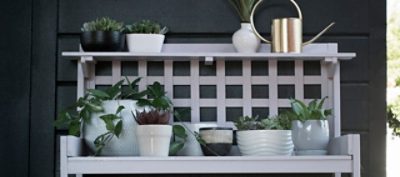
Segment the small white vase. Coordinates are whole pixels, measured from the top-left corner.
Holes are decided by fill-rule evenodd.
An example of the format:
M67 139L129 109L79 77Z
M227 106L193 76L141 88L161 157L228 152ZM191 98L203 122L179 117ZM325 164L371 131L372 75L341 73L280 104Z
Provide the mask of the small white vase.
M159 34L141 34L131 33L133 34L128 34L126 35L129 52L157 52L157 53L161 52L165 37L165 35Z
M256 53L258 50L260 46L261 41L260 40L255 34L252 29L250 23L241 23L241 28L237 31L234 33L232 38L233 44L236 50L241 53Z
M140 156L158 156L156 157L164 156L168 156L171 137L172 135L172 126L170 125L138 125L136 133L137 137L139 146Z
M308 120L304 122L299 121L295 120L297 121L292 121L292 136L293 142L295 146L295 151L296 155L323 155L327 154L327 149L329 142L329 124L327 120Z
M136 105L136 101L128 100L112 100L108 101L104 101L102 105L105 111L101 113L93 113L89 122L85 123L83 127L83 138L91 150L95 153L95 149L94 141L98 136L108 131L107 130L104 121L99 117L106 114L114 114L120 105L125 107L121 112L121 117L123 124L122 131L119 138L115 137L104 147L100 155L103 156L138 156L139 154L138 145L136 137L135 132L137 125L136 121L135 121L131 112L141 111L144 108L141 108Z

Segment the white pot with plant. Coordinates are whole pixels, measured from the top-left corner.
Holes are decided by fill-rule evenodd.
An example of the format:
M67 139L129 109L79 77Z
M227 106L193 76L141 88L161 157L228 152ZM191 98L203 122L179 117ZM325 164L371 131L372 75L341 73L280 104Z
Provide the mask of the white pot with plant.
M292 136L290 128L290 121L288 117L284 115L279 115L274 117L269 118L259 119L258 116L254 117L241 117L234 122L238 130L237 133L237 141L239 149L242 155L247 156L274 156L278 155L289 156L293 154L293 150L294 146L292 140Z
M250 20L251 11L258 0L229 0L232 5L237 12L240 17L241 21L241 28L233 34L232 41L235 48L238 52L243 53L253 53L257 52L260 46L261 41L260 40L253 31L251 27Z
M290 113L292 121L292 136L295 147L295 151L296 155L326 155L329 142L329 124L327 118L327 116L331 115L331 110L324 110L323 105L326 97L318 101L319 100L314 100L309 103L308 106L303 102L295 99L291 99L291 104L292 110Z
M159 23L148 20L142 20L141 22L135 23L131 25L127 25L125 31L126 29L127 36L126 34L129 52L160 52L162 51L162 47L164 43L165 35L168 31L168 27L162 27Z
M144 96L144 92L137 92L135 87L140 80L139 78L131 83L128 79L128 86L126 92L122 93L122 85L125 80L120 81L106 90L89 89L85 95L79 98L77 102L66 110L61 112L57 118L56 125L59 127L67 126L69 130L69 135L82 136L89 148L95 155L108 156L137 156L139 153L135 132L137 125L132 116L131 112L144 109L136 105L136 100ZM83 131L81 133L81 126Z

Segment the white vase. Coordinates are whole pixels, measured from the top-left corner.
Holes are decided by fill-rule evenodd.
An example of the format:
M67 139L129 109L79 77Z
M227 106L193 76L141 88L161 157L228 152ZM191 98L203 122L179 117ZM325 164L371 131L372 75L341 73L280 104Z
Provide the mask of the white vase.
M238 146L240 151L243 156L271 156L278 155L289 156L293 154L293 149L294 147L291 135L291 130L248 130L244 131L237 131L237 140Z
M136 121L135 121L131 112L141 111L144 108L141 108L136 105L136 101L128 100L112 100L108 101L104 101L103 104L104 112L100 113L93 113L89 122L85 123L83 127L83 137L86 143L94 153L96 148L95 149L94 141L98 136L107 132L106 127L104 121L99 117L106 114L114 114L120 105L126 107L121 112L121 118L123 122L122 130L119 138L115 137L104 147L100 155L103 156L138 156L139 152L135 132L137 125Z
M329 142L329 124L327 120L308 120L303 122L299 121L292 121L292 137L295 147L295 151L296 155L327 155L327 149Z
M137 137L139 146L140 156L155 156L160 157L168 156L171 137L172 135L172 126L170 125L139 125L137 128Z
M235 48L238 52L243 53L253 53L257 52L260 46L261 41L260 40L255 34L252 29L250 23L241 23L241 28L233 34L232 41Z
M177 153L178 156L204 156L203 152L202 151L201 146L194 135L192 134L195 132L199 132L200 127L201 128L208 127L217 127L217 124L215 123L177 123L175 124L180 125L184 124L185 130L187 127L186 134L188 135L186 139L186 141L183 148L179 151ZM191 131L193 133L191 133L187 131ZM177 138L179 137L174 137Z
M165 37L165 35L159 34L141 34L131 33L133 34L128 34L126 35L129 52L157 52L157 53L161 52Z

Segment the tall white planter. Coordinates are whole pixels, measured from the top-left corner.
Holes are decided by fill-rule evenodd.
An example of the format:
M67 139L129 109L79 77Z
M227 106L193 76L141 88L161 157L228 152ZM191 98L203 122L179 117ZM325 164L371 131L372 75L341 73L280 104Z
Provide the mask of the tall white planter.
M308 120L304 122L298 121L292 121L292 136L295 147L295 151L296 155L327 155L327 149L329 142L329 124L327 120Z
M136 131L137 124L133 117L131 112L136 112L136 110L142 110L144 109L136 106L136 101L128 100L112 100L108 101L103 101L104 113L96 113L92 114L91 119L88 123L84 124L83 129L83 137L86 143L93 152L95 152L95 148L94 141L98 136L107 132L105 122L99 117L106 114L114 114L120 105L126 107L121 112L121 118L123 122L123 126L122 131L119 138L115 137L104 147L102 151L101 156L138 156L139 154L138 145L135 133Z
M232 41L235 48L238 52L243 53L253 53L257 52L260 46L260 39L256 36L251 27L251 24L249 23L241 23L241 28L233 34Z
M133 34L128 34L126 35L129 52L161 52L165 37L165 35L159 34L141 34L131 33Z
M292 141L292 137L291 130L249 130L245 131L237 131L237 140L238 146L240 151L243 156L271 156L278 155L289 156L293 154L293 150L294 146Z
M172 134L172 126L170 125L139 125L137 128L137 137L139 144L140 156L168 156L169 154L169 150L170 142Z

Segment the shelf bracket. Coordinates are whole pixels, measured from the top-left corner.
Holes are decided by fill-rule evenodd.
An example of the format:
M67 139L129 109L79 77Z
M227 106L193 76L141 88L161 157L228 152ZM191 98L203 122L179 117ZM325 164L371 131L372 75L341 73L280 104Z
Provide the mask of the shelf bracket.
M88 67L89 62L94 62L93 57L91 56L83 56L79 61L79 63L81 66L82 71L84 78L88 78L89 76L89 65Z
M338 63L338 59L337 58L329 57L330 58L325 58L324 62L327 64L328 79L333 79L333 78L335 74Z
M212 65L214 61L214 58L210 56L206 56L205 59L205 65Z

